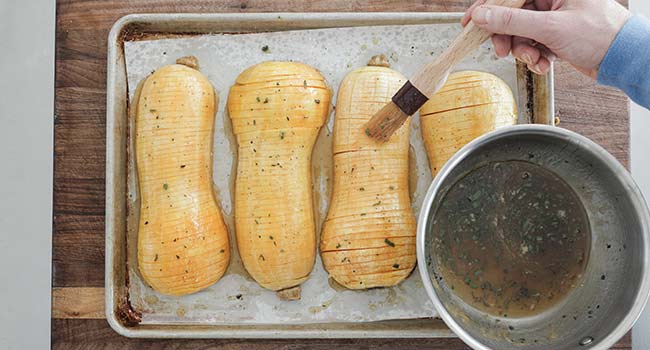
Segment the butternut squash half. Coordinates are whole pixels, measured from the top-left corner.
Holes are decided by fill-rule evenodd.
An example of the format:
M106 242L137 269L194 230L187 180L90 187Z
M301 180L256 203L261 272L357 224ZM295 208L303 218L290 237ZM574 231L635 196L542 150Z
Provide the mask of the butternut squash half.
M291 62L266 62L252 66L241 73L229 92L228 109L238 144L238 158L235 191L235 217L237 244L245 268L262 287L276 291L287 290L298 286L308 278L314 264L316 241L312 196L311 155L316 138L329 113L331 93L321 73L306 64ZM295 290L289 294L291 299L298 298Z
M162 67L144 80L135 102L135 152L140 194L140 215L138 229L138 262L142 277L153 289L163 294L178 295L193 293L211 285L221 278L228 266L230 254L228 232L225 225L212 188L212 153L214 122L217 97L209 80L197 70L184 65L176 64Z
M517 124L517 111L516 102L510 89L504 81L492 74L475 71L463 71L450 74L446 84L420 109L421 130L432 173L434 177L445 163L462 147L474 139L486 133L505 126Z
M338 94L334 127L333 154L334 168L333 189L330 206L321 236L320 250L324 265L331 277L343 286L352 289L393 286L405 279L411 272L416 262L415 240L416 222L410 205L409 190L409 120L385 143L380 143L368 137L365 132L365 123L387 103L406 80L404 76L388 67L379 59L373 58L368 66L349 73L342 82Z

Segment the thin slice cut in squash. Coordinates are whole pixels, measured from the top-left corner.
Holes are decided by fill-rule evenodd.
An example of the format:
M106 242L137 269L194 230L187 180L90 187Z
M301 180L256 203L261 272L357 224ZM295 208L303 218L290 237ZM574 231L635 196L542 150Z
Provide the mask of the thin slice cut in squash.
M435 176L452 155L469 142L486 133L505 126L515 125L517 121L517 110L516 103L511 90L505 82L492 74L474 71L462 71L451 74L443 87L420 110L421 131L427 153L432 174Z
M334 173L331 203L321 236L320 250L324 266L332 278L342 286L352 289L361 289L392 286L402 281L410 274L416 263L415 246L416 222L410 205L409 190L409 120L385 143L379 143L365 134L365 123L387 103L406 80L403 75L387 67L384 60L374 57L367 67L360 68L348 74L341 84L338 95L334 129L333 151Z
M311 156L316 138L329 113L331 92L320 72L305 64L293 62L265 62L251 67L240 74L229 94L228 109L238 144L238 159L235 192L235 214L237 245L245 268L262 287L280 292L279 296L290 299L299 299L299 291L289 289L296 288L309 277L315 260L316 239L312 195Z
M155 290L163 294L182 295L196 292L213 284L221 278L228 265L230 255L228 233L212 188L212 145L217 97L211 84L198 70L181 64L163 66L144 80L135 99L135 148L140 197L140 210L138 230L138 265L143 279Z

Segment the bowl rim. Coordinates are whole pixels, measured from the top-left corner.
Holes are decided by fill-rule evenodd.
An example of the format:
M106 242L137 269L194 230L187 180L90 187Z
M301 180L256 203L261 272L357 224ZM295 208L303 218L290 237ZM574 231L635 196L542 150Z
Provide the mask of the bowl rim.
M626 187L632 203L636 212L639 217L642 230L642 279L640 287L637 292L632 306L623 319L611 333L590 348L592 350L607 350L629 331L639 317L647 302L650 291L650 272L648 267L650 250L650 213L646 202L638 186L630 174L616 158L595 142L577 133L562 128L544 125L525 124L505 127L480 136L464 146L450 158L437 174L429 187L424 199L418 219L416 243L418 268L425 289L437 312L450 329L468 345L476 350L493 350L468 333L451 315L436 294L427 268L425 247L426 227L427 220L431 213L433 200L440 190L442 184L454 168L472 153L490 143L509 136L518 135L533 135L547 137L559 138L571 143L597 157L609 167Z

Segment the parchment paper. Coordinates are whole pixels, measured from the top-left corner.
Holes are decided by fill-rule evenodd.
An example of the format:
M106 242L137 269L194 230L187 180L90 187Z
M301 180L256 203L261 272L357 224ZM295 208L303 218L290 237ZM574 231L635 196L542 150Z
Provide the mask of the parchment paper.
M335 322L362 322L392 319L409 319L435 316L435 311L423 288L417 269L406 281L396 287L357 291L331 287L319 257L310 278L302 285L302 299L298 301L280 301L274 292L261 288L246 273L237 254L234 234L232 194L233 168L237 146L230 130L229 119L224 112L230 86L245 68L266 60L290 60L303 62L320 70L336 93L340 82L347 73L366 64L373 55L384 54L389 58L392 68L408 76L443 50L460 31L460 25L436 24L432 25L384 26L307 30L246 34L227 34L126 42L125 52L130 100L138 83L153 71L183 56L192 55L198 58L201 71L208 77L218 92L220 101L216 118L213 179L223 213L230 230L233 256L228 272L219 282L205 290L188 296L174 297L160 295L144 284L137 270L136 255L138 202L133 160L129 158L129 218L127 223L129 260L130 300L135 308L143 311L143 323L252 324ZM313 169L318 228L326 215L330 189L331 137L333 111L317 142L313 159ZM418 214L422 200L431 181L430 171L419 128L417 115L411 125L411 146L415 160L410 172L417 174L412 196L414 215ZM491 72L503 78L517 94L515 65L512 60L498 60L487 43L472 57L467 58L457 69L473 69Z

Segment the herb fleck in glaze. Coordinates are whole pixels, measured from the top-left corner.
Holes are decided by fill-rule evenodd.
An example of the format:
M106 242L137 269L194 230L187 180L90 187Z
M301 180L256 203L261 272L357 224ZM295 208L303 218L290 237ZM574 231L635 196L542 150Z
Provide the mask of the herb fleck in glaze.
M578 197L569 185L552 172L532 163L523 161L492 162L474 170L452 185L437 212L433 227L433 253L437 260L437 273L441 283L466 302L478 309L493 315L504 317L524 317L540 313L559 303L579 282L584 272L589 255L590 235L587 215Z

